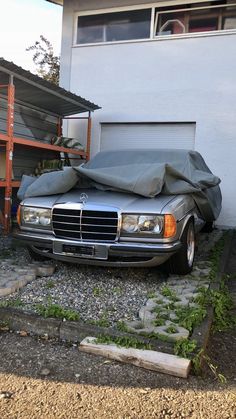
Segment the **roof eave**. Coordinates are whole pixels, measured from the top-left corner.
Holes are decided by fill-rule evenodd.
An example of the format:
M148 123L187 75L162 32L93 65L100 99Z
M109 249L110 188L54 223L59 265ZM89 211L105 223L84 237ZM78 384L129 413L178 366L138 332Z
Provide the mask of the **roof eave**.
M58 5L63 6L63 0L45 0L47 1Z

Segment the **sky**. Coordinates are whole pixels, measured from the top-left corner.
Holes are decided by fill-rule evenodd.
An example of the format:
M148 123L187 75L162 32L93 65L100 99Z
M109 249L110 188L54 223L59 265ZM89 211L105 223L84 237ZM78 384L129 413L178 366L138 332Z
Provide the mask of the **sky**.
M38 41L41 34L45 36L52 44L56 55L60 54L62 17L62 7L48 2L45 0L0 0L0 14L1 18L0 31L0 56L22 67L35 73L36 69L32 59L33 52L27 52L26 48Z

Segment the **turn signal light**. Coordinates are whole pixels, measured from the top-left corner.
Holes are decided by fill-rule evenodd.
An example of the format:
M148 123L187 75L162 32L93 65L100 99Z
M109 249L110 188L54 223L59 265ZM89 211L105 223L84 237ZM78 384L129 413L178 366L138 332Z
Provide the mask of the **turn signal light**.
M175 236L176 232L176 221L173 215L169 214L166 214L164 217L164 238L167 238Z
M19 204L17 211L17 222L20 227L21 224L21 207Z

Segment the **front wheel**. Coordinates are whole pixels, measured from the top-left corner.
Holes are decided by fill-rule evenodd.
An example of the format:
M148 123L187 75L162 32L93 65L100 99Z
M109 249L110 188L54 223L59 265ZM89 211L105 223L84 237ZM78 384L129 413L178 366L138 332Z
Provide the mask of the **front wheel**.
M196 244L195 237L194 224L192 220L189 220L185 228L181 238L182 246L180 250L169 259L168 264L168 271L173 274L184 275L189 274L192 270L194 261Z
M45 261L47 260L48 262L48 258L45 256L41 255L36 252L29 246L28 245L27 249L30 256L33 261Z

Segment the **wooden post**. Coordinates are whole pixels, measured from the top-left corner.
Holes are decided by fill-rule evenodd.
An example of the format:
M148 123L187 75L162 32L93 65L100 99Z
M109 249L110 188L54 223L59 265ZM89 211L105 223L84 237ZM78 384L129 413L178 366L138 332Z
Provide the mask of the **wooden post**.
M8 234L10 230L11 216L12 189L12 171L13 151L14 145L13 141L14 129L14 102L15 90L13 82L13 76L9 76L8 94L8 98L7 121L7 137L8 137L6 145L6 185L5 192L4 215L4 234Z

